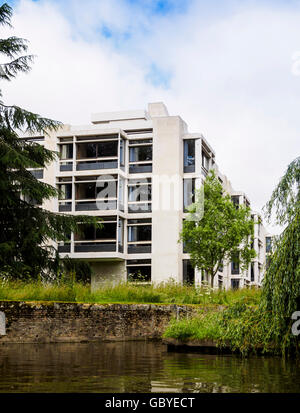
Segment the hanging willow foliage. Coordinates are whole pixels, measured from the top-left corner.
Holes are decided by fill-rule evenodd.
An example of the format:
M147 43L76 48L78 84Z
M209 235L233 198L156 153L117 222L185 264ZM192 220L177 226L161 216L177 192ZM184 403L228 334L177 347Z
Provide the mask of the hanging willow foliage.
M295 311L300 311L300 156L289 165L286 172L273 192L270 200L266 206L266 217L270 220L272 213L276 214L276 223L285 226L285 229L274 243L269 268L267 269L263 285L262 296L260 310L269 328L269 339L285 353L292 351L299 351L299 347L300 335L296 336L292 334L292 325L294 321L291 317Z

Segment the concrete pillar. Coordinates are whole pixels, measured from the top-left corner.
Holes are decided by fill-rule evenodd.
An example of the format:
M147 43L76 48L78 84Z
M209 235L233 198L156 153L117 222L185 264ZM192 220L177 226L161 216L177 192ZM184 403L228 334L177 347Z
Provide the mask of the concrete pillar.
M152 282L157 283L173 278L176 282L182 282L182 272L181 245L178 241L180 232L182 227L183 191L183 144L182 137L185 125L183 121L178 117L158 117L153 119L153 167L152 192Z

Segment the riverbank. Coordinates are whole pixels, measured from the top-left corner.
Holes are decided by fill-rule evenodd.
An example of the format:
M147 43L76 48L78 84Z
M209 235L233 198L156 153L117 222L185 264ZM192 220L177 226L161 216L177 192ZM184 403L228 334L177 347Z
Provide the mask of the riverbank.
M226 352L239 353L244 355L255 354L288 354L293 355L299 352L299 341L297 336L293 334L291 326L293 321L286 317L285 335L279 337L273 326L273 314L265 311L259 306L250 306L243 303L236 303L219 310L203 311L200 309L189 317L171 320L166 329L163 336L170 349L181 351L188 348L194 351L198 348L199 351L203 351L204 347L209 347L214 350L221 352ZM288 348L285 347L285 343L288 339L290 343Z
M0 310L6 317L6 336L0 334L0 342L13 342L17 343L30 342L34 343L133 340L169 339L174 341L169 347L175 349L192 347L203 351L205 347L213 352L227 351L245 353L257 352L262 350L274 352L269 338L268 325L257 309L260 296L259 290L249 289L233 291L214 290L189 286L181 286L171 282L163 285L137 285L126 283L115 285L104 285L96 291L91 292L90 286L77 283L67 283L17 282L0 282ZM203 342L212 344L202 346ZM200 343L199 347L194 343Z
M194 305L125 304L88 304L48 302L30 302L0 301L0 312L5 315L5 335L0 335L0 343L32 343L79 342L144 340L160 339L171 319L179 319L193 316L197 310Z

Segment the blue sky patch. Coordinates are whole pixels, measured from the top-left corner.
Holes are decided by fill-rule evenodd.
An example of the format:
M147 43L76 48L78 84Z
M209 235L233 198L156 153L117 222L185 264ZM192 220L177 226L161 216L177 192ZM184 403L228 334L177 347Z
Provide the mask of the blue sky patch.
M172 76L170 72L166 71L159 67L154 63L152 63L147 74L146 73L145 80L147 81L156 87L161 87L165 89L169 89Z
M174 13L182 12L186 11L188 6L193 0L127 0L128 3L145 9L146 12L153 15L166 15Z

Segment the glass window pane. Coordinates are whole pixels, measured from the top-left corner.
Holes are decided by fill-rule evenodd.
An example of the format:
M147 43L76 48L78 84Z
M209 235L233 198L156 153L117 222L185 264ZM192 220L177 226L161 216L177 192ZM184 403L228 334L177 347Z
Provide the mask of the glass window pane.
M120 176L119 183L119 207L121 211L124 211L124 192L125 182L123 178L121 177Z
M93 225L83 224L79 225L79 226L81 233L76 234L75 237L76 240L94 240L95 238L95 226Z
M59 186L60 194L59 199L62 200L71 199L72 197L72 184L64 184Z
M109 141L107 142L102 142L98 143L98 157L117 157L118 155L118 141Z
M65 145L60 145L60 158L63 159L72 159L73 157L73 144L63 144Z
M184 166L194 166L195 164L195 141L194 139L192 140L184 140Z
M150 185L134 185L136 186L132 186L128 187L129 192L128 196L128 200L133 202L144 201L151 201L152 197L152 186Z
M195 281L195 271L192 265L191 264L190 260L183 260L183 283L186 284L190 285L194 285Z
M96 199L96 184L94 183L84 183L80 184L76 184L76 199L80 200L81 199Z
M116 223L103 223L103 227L101 228L97 228L96 231L96 239L102 240L103 239L116 239Z
M130 162L149 161L153 160L152 159L152 146L143 146L139 147L131 147L130 150Z
M202 166L207 170L209 170L209 157L207 157L207 156L203 151L202 153Z
M78 144L77 147L77 159L96 158L97 156L97 148L96 143L87 143L83 144Z
M151 241L152 228L151 225L143 225L141 226L129 226L128 229L128 240L129 242L146 241Z
M195 202L195 179L184 179L183 182L183 198L184 204L183 202L184 211L186 210L188 206Z
M123 247L124 229L124 220L121 218L119 218L118 227L118 242L119 252L123 252Z
M125 164L125 143L124 139L120 139L120 166L124 166Z
M151 266L128 266L127 269L127 279L128 281L132 281L139 282L137 281L143 282L147 282L151 281Z

